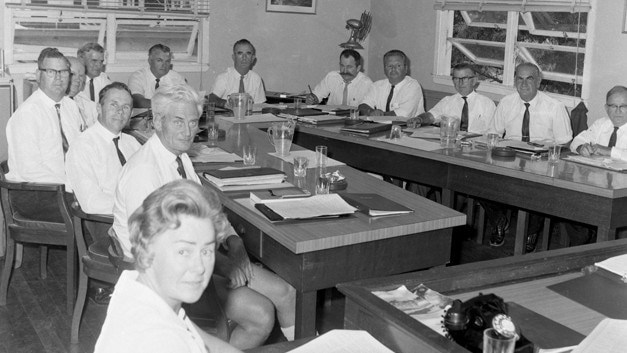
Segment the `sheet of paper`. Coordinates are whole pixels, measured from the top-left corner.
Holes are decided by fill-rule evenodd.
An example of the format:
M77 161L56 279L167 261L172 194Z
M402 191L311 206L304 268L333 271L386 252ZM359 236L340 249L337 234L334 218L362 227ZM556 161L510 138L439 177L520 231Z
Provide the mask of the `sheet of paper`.
M392 351L374 338L367 331L349 330L332 330L293 350L289 351L291 353L318 353L322 352L329 353L394 353Z
M187 152L193 162L208 163L228 163L233 162L240 161L243 159L236 154L227 152L221 148L217 147L209 147L202 144L194 143L191 149Z
M284 157L280 156L276 153L268 153L268 154L281 159L288 163L293 164L294 157L306 157L309 161L308 168L316 168L316 152L309 150L299 150L295 151L290 151L289 155ZM344 163L327 157L327 167L341 166L346 164Z
M220 116L219 118L224 121L228 121L235 124L244 123L255 123L266 122L285 121L285 119L276 116L272 114L267 113L265 114L255 114L247 116L243 119L237 119L234 117L230 117Z
M571 353L624 353L627 346L627 320L604 319L596 327ZM621 303L616 303L617 305L621 305Z
M627 254L624 255L616 256L595 264L596 266L604 269L608 271L616 274L622 277L627 277Z
M325 195L317 195L306 198L294 199L289 199L279 202L273 202L266 205L284 219L303 219L314 218L324 216L330 216L354 213L357 209L348 204L338 194L329 194Z
M575 162L598 167L600 168L612 170L617 171L627 171L627 162L604 157L597 156L591 157L586 157L578 155L570 155L562 158L562 159Z
M445 334L442 328L442 319L446 307L452 303L452 299L428 288L421 283L414 292L409 291L404 285L392 291L374 291L372 293L425 325L435 331L444 336Z
M437 139L439 142L440 136L440 128L438 127L432 126L429 126L425 127L421 127L412 131L414 132L410 136L416 138L431 139Z
M376 140L394 144L401 145L408 147L414 148L427 151L432 151L442 149L441 145L440 147L439 136L437 141L433 140L427 140L418 138L414 138L407 136L403 136L399 139L390 140L387 136L379 137L374 139Z

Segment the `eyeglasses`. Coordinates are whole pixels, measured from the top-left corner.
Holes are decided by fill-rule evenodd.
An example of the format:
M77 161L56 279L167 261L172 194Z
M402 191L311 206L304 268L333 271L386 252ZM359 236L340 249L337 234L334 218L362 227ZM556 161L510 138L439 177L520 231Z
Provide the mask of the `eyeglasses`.
M626 113L627 111L627 105L617 105L611 104L613 105L607 105L606 103L606 106L609 110L614 111L619 111L622 113Z
M64 78L70 76L70 70L68 69L58 70L47 68L49 69L43 68L38 68L41 72L45 73L46 77L53 78L57 75Z
M477 76L468 76L464 77L452 77L452 80L457 83L462 83L462 84L466 83L470 80L476 77Z

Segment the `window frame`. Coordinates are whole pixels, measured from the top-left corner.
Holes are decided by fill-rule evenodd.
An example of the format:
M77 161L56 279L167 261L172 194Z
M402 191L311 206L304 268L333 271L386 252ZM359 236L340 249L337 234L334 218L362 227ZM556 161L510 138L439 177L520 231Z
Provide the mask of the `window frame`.
M463 44L487 44L477 40L457 38L452 38L454 22L454 11L461 11L465 21L476 27L500 28L507 30L506 41L501 43L491 42L488 45L505 47L503 67L503 80L501 84L494 82L481 82L477 90L480 92L498 96L504 96L515 92L514 81L515 57L520 55L531 62L537 64L528 49L556 50L566 52L573 52L578 48L538 43L531 43L517 42L517 36L509 33L518 33L518 29L524 29L535 35L576 38L578 34L571 32L549 31L536 29L531 14L507 9L507 24L501 24L482 22L474 22L467 14L468 9L439 9L436 3L436 40L433 77L434 83L454 87L450 77L451 71L452 47L456 47L464 53ZM584 54L584 66L582 75L574 75L552 72L543 72L543 78L557 81L570 82L574 79L576 83L581 84L581 97L550 93L546 93L570 107L576 106L580 101L590 99L590 65L591 51L594 46L592 39L594 35L595 5L588 12L587 24L585 36L579 34L579 38L586 40L585 49L579 48L577 49ZM498 64L498 60L490 60L490 65ZM479 64L486 60L479 58ZM590 0L592 6L596 0Z

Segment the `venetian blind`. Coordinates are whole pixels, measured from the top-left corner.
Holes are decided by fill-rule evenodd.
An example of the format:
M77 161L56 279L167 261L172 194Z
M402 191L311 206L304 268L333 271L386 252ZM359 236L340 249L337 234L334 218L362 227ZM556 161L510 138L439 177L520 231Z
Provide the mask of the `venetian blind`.
M591 0L435 0L434 9L439 10L487 11L514 11L525 12L529 11L550 12L588 12L591 8Z

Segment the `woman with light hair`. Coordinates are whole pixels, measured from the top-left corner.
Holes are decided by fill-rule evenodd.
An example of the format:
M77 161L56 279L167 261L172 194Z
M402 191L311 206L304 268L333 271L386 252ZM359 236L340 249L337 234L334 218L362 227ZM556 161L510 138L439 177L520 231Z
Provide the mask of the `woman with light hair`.
M224 236L226 221L218 196L212 191L188 180L177 180L164 185L150 194L128 220L136 271L124 271L115 287L103 326L95 348L95 353L116 352L182 352L196 353L219 352L239 352L237 349L199 329L186 315L181 304L197 302L208 284L214 269L216 243Z

